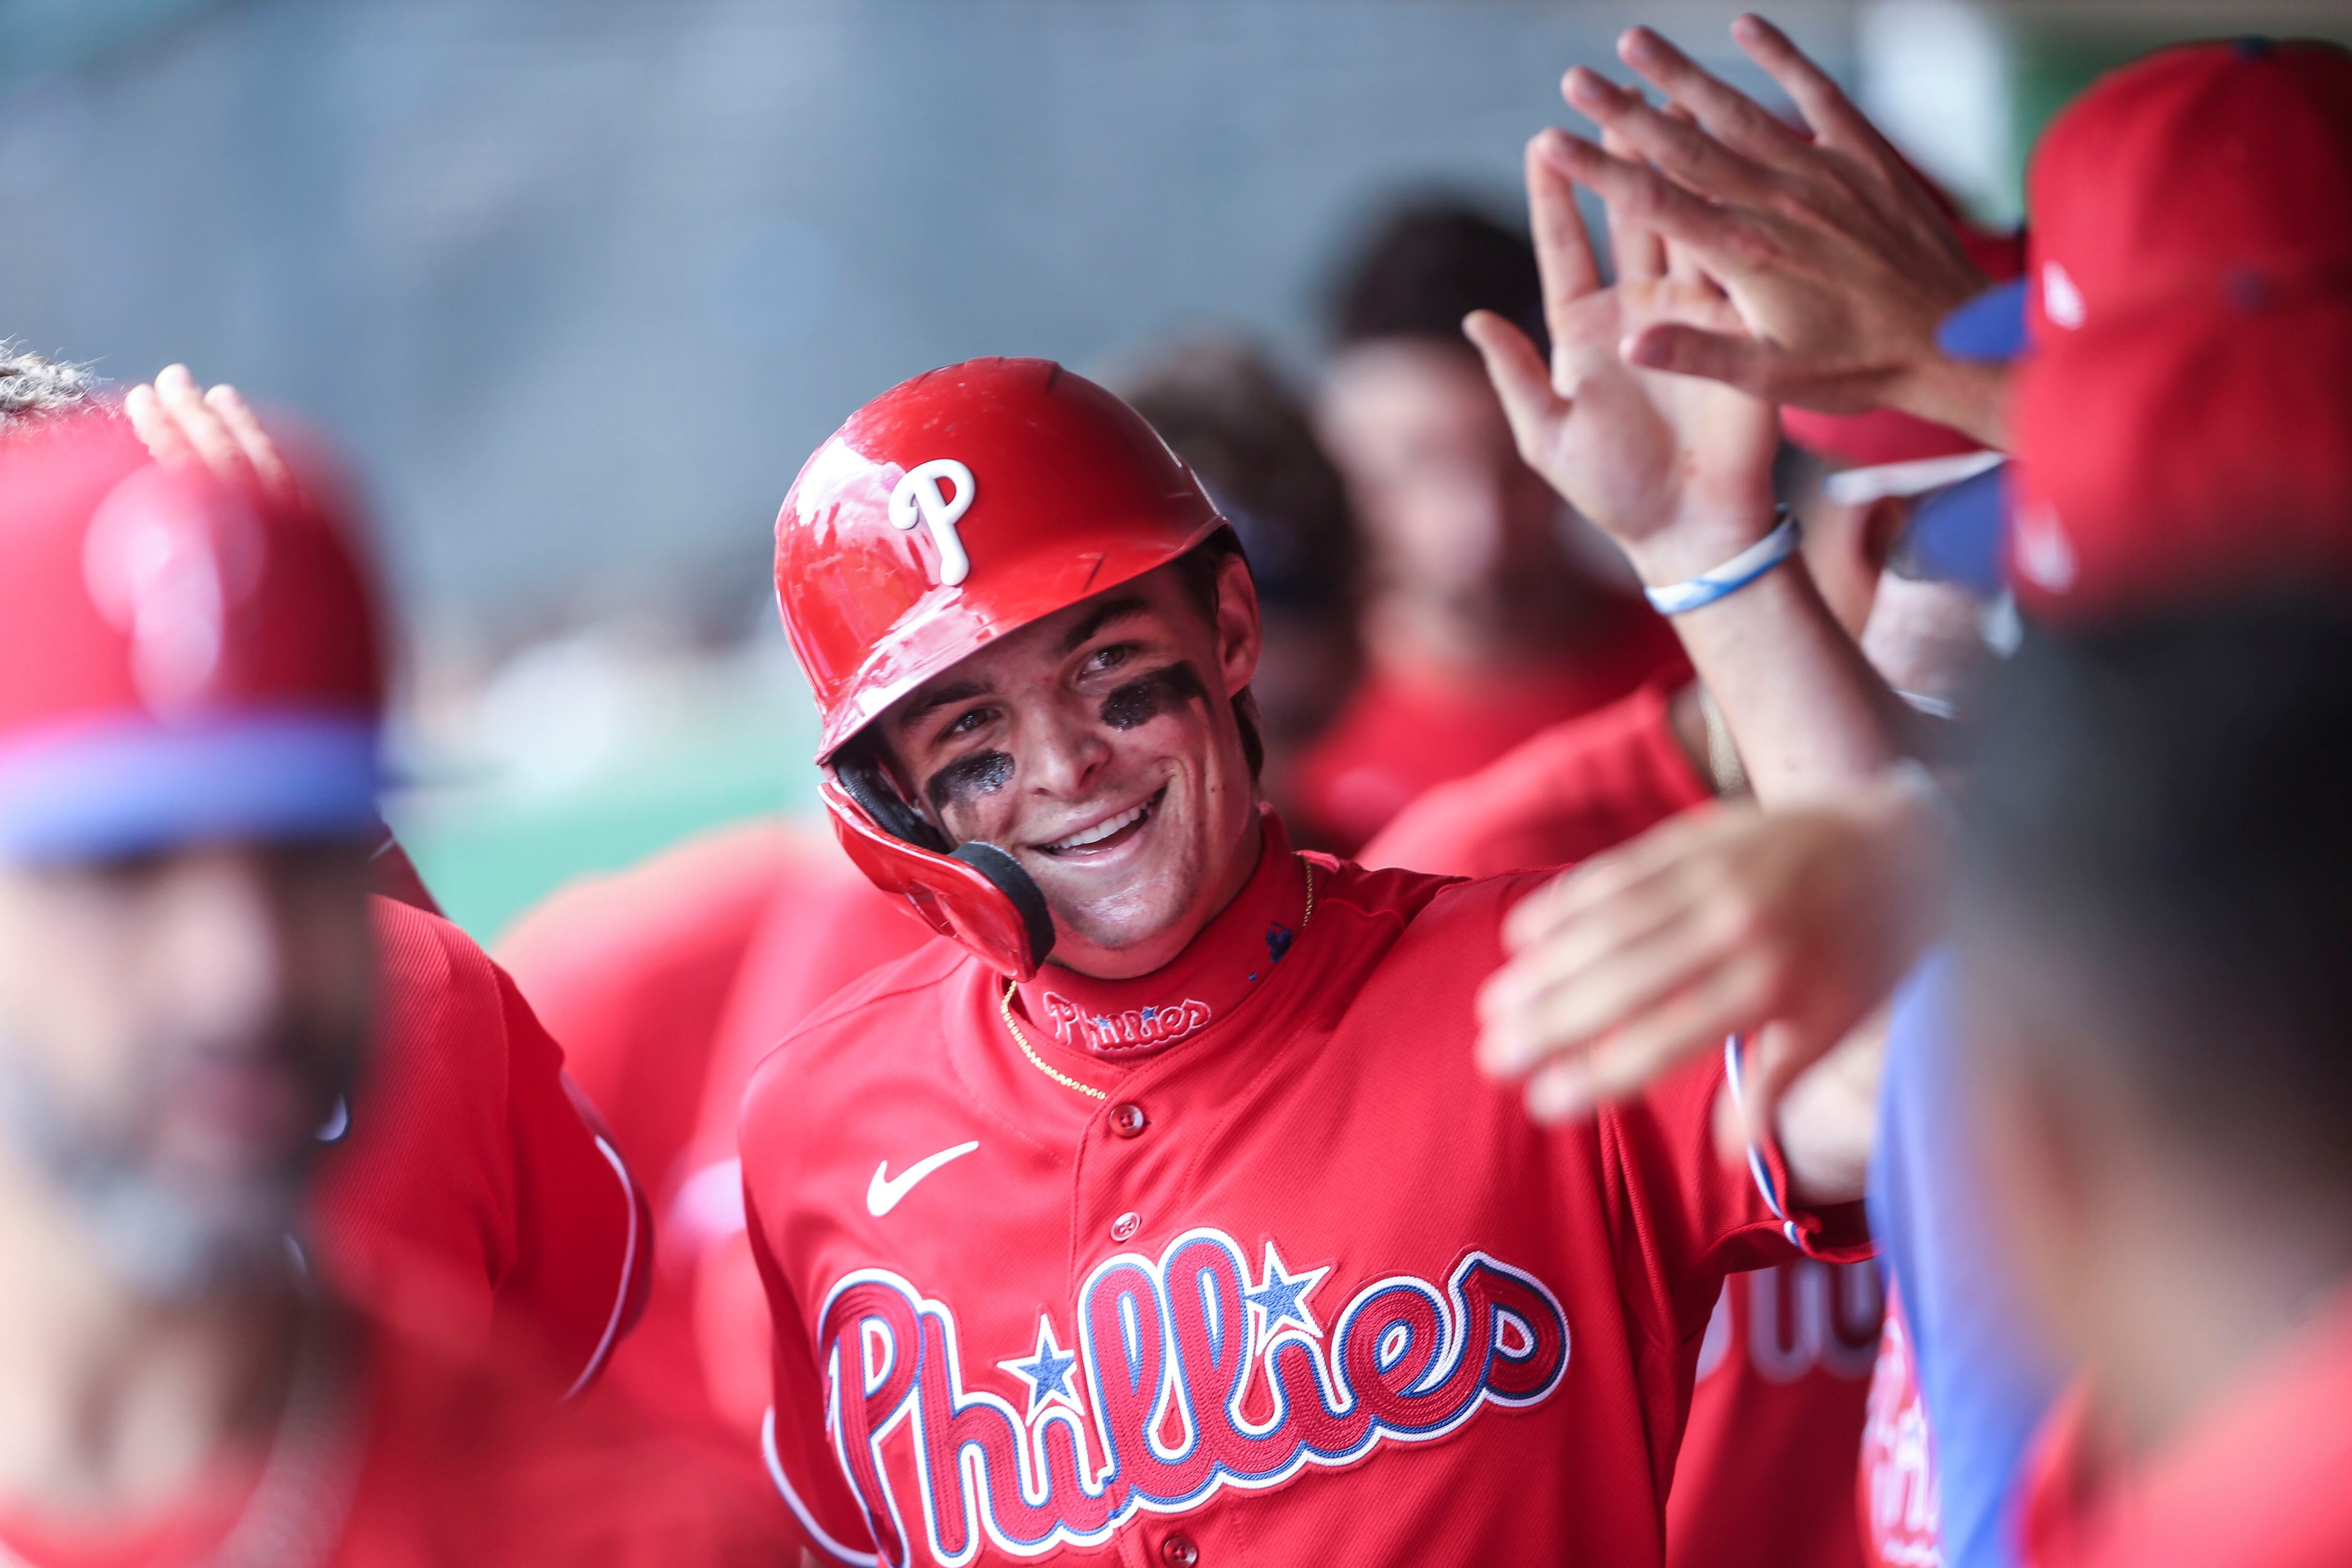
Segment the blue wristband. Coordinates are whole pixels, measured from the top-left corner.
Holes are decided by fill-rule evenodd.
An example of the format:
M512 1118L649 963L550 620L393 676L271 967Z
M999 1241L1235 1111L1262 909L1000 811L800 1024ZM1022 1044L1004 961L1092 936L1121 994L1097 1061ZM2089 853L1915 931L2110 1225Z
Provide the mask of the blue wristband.
M1755 582L1785 561L1796 549L1801 533L1797 518L1782 506L1778 525L1760 540L1716 569L1684 582L1643 590L1651 605L1664 616L1678 616L1716 602Z

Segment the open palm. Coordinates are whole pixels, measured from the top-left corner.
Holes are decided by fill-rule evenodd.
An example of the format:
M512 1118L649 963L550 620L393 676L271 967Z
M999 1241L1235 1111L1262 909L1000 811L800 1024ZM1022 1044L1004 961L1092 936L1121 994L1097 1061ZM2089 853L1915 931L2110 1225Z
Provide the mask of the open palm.
M1620 282L1606 288L1570 184L1539 138L1528 147L1527 180L1553 355L1549 368L1523 332L1497 316L1481 311L1467 324L1508 414L1520 453L1572 506L1624 547L1645 579L1654 584L1677 581L1711 568L1753 542L1770 524L1770 467L1778 440L1777 413L1770 405L1716 381L1628 366L1619 351L1626 338L1664 321L1737 332L1739 320L1728 300L1706 279L1672 269L1663 247L1629 219L1616 224Z

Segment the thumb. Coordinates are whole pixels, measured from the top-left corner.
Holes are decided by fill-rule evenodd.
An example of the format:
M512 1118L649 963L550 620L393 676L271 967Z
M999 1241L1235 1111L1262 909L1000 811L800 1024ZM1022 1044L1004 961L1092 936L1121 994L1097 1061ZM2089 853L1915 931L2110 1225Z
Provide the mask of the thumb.
M1570 404L1557 394L1542 355L1523 331L1494 311L1473 311L1464 321L1465 333L1479 353L1506 412L1521 456L1532 464L1542 448L1546 429L1565 418Z
M1815 1032L1790 1023L1774 1023L1748 1036L1742 1054L1739 1102L1745 1137L1750 1145L1764 1148L1778 1139L1778 1107L1791 1083L1817 1060L1833 1041L1815 1038Z
M1655 322L1631 334L1620 346L1621 358L1637 367L1712 379L1769 399L1772 395L1772 353L1767 346L1747 336L1712 331L1677 322Z

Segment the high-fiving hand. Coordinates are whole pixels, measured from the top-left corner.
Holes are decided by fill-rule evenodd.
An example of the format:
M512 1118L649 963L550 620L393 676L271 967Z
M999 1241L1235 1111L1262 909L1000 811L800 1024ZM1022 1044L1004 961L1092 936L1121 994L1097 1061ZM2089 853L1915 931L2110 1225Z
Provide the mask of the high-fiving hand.
M1824 73L1770 23L1745 15L1732 27L1738 45L1789 94L1806 123L1793 130L1645 27L1626 32L1618 53L1685 113L1668 114L1584 67L1569 71L1562 90L1569 103L1604 129L1606 145L1563 134L1554 145L1563 171L1687 251L1727 291L1739 324L1735 331L1672 321L1643 328L1624 345L1633 363L1715 378L1772 400L1843 414L1888 405L2000 444L2002 377L1998 368L1958 363L1940 353L1934 337L1941 319L1987 283L1959 245L1952 224L1902 158Z
M1739 320L1722 293L1701 277L1675 265L1665 247L1633 221L1612 223L1620 280L1608 288L1574 199L1560 131L1546 131L1528 144L1526 176L1552 354L1549 368L1527 335L1497 314L1477 311L1465 323L1504 404L1521 457L1584 515L1624 547L1643 578L1654 584L1677 582L1713 568L1755 542L1772 523L1770 470L1779 431L1773 406L1720 383L1630 366L1621 355L1622 344L1667 322L1737 332Z

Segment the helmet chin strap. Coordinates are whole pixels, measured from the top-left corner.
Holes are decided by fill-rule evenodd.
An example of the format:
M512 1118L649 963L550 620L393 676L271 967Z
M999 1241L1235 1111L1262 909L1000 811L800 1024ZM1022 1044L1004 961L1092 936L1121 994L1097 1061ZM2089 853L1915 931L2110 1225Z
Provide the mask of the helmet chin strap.
M1012 855L993 845L975 840L961 845L950 852L952 858L976 869L1007 897L1020 915L1027 931L1031 952L1036 963L1042 966L1055 947L1056 938L1050 909L1041 889Z
M1024 923L1033 963L1042 966L1056 942L1051 910L1040 888L1012 854L986 841L973 840L951 847L944 833L904 799L871 752L854 744L833 760L834 775L875 826L918 848L958 860L981 875L1006 898Z

